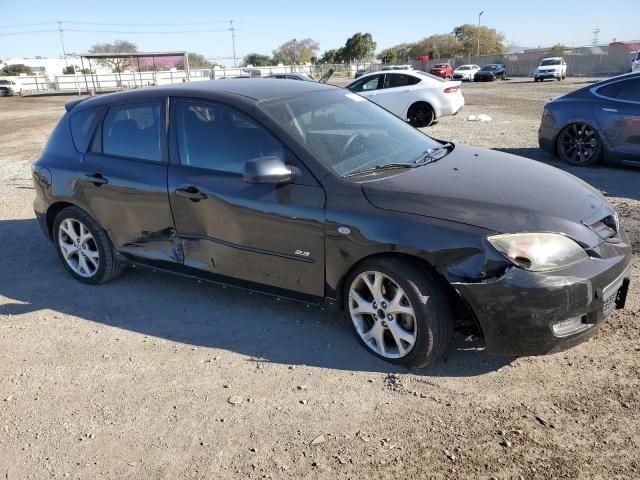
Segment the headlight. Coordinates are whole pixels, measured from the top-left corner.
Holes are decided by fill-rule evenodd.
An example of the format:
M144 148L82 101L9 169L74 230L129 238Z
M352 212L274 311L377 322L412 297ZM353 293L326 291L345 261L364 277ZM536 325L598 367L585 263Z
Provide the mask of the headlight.
M553 270L566 267L588 259L588 255L582 247L574 241L564 235L552 233L519 233L515 234L505 234L489 236L488 241L501 253L516 265L526 270L539 272Z

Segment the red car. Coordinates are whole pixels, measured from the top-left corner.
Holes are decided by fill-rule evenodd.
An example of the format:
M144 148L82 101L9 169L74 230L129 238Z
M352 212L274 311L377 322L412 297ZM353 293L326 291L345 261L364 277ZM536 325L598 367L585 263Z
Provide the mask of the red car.
M437 64L431 68L430 73L433 75L446 79L451 78L453 71L453 66L447 63Z

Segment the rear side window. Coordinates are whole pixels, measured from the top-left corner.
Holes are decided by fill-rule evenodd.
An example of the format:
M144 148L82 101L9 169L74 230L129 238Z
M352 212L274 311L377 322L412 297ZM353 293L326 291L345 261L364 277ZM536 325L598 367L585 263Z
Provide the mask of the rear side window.
M409 75L403 74L386 74L385 77L384 88L391 88L407 86L414 85L420 82L420 79Z
M160 149L161 127L161 107L160 102L149 102L136 104L112 106L106 114L103 124L102 138L103 142L103 153L107 155L152 161L161 161Z
M69 120L73 142L76 149L82 153L86 153L94 133L97 124L104 109L102 106L100 106L72 113Z
M605 97L629 101L640 102L640 79L631 79L606 85L601 87L597 91L597 93Z

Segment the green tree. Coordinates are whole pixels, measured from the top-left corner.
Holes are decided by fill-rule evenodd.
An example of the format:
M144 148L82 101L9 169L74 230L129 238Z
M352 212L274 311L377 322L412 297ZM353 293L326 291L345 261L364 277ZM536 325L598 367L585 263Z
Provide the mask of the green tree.
M374 56L376 47L377 45L370 33L362 33L358 32L351 37L347 39L344 46L341 50L341 58L346 61L356 60L361 61L370 59Z
M31 68L23 64L14 64L10 65L6 65L0 73L6 76L17 76L21 74L32 75L34 74Z
M186 53L188 61L189 68L208 68L213 67L214 63L207 60L205 56L197 53L191 52ZM185 69L184 60L183 58L176 66L177 69L183 70Z
M64 66L62 73L65 75L70 75L75 74L77 68L79 70L77 66L73 65L69 65L65 67Z
M505 43L505 39L504 35L491 28L484 26L479 27L469 24L465 24L455 28L453 33L460 46L458 54L464 56L477 54L478 48L478 38L480 41L480 55L499 55L504 54L506 50Z
M98 43L92 46L89 51L91 53L103 53L108 54L133 53L137 53L137 46L131 42L123 40L117 40L112 43ZM96 63L111 69L113 73L121 72L130 67L131 58L100 58Z
M550 53L555 56L562 56L567 48L566 46L560 43L553 45L550 50Z
M315 41L309 38L298 40L294 38L283 44L273 51L273 58L275 63L292 64L298 64L310 62L312 58L316 56L319 49L319 44Z
M258 53L250 53L244 57L243 62L242 62L244 66L252 65L252 66L256 67L269 66L274 64L273 59L267 55L263 55Z
M331 49L324 52L322 56L319 60L320 63L324 63L333 64L340 63L342 60L342 54L341 49Z
M384 51L381 55L380 59L385 63L390 64L396 63L398 59L398 55L396 49L394 48L389 48Z

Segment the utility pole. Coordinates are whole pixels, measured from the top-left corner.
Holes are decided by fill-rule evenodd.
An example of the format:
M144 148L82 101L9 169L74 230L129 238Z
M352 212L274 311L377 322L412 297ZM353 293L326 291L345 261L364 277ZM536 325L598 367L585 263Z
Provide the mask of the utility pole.
M233 24L233 20L230 20L230 28L232 39L233 59L233 63L234 67L237 67L236 50L236 45L235 43L236 39L235 34L235 29Z
M62 22L58 20L58 27L63 54L63 57L65 61L65 66L68 66L67 56L66 53L63 38L63 33Z
M593 41L593 45L596 46L598 42L598 36L601 30L599 28L595 28L597 29L593 30L594 37Z
M480 54L480 34L481 18L482 14L483 16L484 11L481 11L478 15L478 22L477 41L477 54L478 58Z

